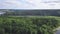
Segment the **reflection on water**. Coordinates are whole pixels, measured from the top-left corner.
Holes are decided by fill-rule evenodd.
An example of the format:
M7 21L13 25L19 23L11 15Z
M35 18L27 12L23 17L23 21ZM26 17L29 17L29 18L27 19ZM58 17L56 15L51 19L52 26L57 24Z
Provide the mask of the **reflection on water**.
M4 14L6 12L0 12L0 14Z

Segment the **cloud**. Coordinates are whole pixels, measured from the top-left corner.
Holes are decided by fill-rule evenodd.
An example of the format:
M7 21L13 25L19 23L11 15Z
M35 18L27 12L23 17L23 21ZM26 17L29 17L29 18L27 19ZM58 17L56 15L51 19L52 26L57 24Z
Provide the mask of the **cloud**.
M53 9L51 8L55 9L59 9L60 7L59 8L60 4L60 3L55 3L57 4L52 3L48 4L50 3L42 3L40 2L45 0L0 0L0 9Z
M27 1L24 1L20 0L22 1L18 0L4 0L6 1L0 2L0 7L5 8L30 8L34 7L34 4ZM2 4L1 5L1 3L2 3Z

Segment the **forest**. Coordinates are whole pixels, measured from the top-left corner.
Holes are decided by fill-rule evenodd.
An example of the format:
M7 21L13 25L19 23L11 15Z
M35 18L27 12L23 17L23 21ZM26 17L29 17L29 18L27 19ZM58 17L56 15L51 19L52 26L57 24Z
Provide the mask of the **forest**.
M60 10L9 10L11 9L7 10L2 10L1 8L0 13L0 34L54 34L56 30L53 29L55 29L59 27L60 27Z
M1 16L7 16L5 15L10 16L60 16L60 10L0 10L0 12L6 12Z
M36 16L24 17L20 17L10 16L6 17L0 16L0 34L54 34L54 32L56 31L52 30L60 26L60 17L52 16Z

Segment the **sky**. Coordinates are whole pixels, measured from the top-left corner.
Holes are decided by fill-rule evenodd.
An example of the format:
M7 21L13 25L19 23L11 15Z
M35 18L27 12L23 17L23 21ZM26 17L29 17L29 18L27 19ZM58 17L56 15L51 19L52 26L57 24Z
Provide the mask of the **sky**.
M0 9L60 9L60 1L58 0L53 0L53 3L52 0L5 0L0 0ZM49 1L51 2L49 3L48 1Z

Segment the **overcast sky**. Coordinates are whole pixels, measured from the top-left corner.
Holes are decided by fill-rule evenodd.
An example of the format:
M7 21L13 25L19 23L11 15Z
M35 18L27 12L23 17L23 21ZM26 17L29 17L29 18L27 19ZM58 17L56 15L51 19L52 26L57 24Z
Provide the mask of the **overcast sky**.
M45 1L46 0L0 0L0 9L60 9L60 2L56 3L58 2L54 3L41 3Z

